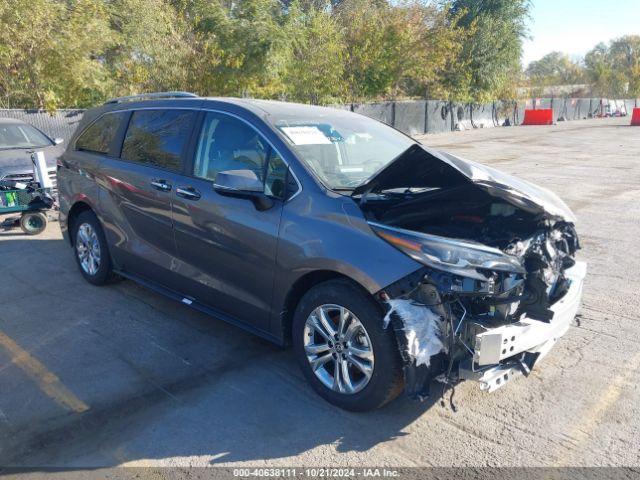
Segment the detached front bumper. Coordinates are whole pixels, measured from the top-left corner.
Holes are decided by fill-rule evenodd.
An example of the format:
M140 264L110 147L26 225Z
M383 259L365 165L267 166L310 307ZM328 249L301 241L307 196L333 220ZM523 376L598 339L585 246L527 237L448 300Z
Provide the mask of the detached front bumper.
M549 323L523 317L516 323L486 330L476 334L471 366L460 366L459 378L479 381L481 390L491 392L501 387L520 374L528 374L535 364L548 353L560 337L566 333L580 306L584 279L587 271L586 263L577 261L574 266L565 271L565 276L571 281L570 286L565 296L550 308L555 313Z

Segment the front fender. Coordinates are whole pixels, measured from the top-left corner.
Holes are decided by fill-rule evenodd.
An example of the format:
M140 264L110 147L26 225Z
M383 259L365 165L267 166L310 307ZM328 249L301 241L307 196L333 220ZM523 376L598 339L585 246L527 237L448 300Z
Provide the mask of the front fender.
M351 198L335 194L323 196L300 196L284 206L280 229L273 300L271 328L274 333L282 331L281 316L288 293L298 280L306 274L317 271L335 272L352 279L372 295L393 283L422 268L420 264L387 243L372 231L358 206Z

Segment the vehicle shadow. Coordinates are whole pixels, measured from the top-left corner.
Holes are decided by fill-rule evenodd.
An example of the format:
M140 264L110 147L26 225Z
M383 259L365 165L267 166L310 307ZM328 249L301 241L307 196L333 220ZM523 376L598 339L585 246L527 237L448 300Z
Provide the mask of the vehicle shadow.
M89 407L84 413L65 410L37 386L32 373L17 367L14 357L0 345L0 383L13 387L0 397L0 408L7 422L0 421L0 465L71 467L99 467L141 463L214 465L236 462L255 463L280 459L281 463L310 451L320 465L330 451L364 454L380 444L407 435L406 428L436 403L441 388L435 385L432 398L420 403L401 397L380 410L367 413L353 413L340 410L318 397L301 375L292 352L126 281L102 288L89 285L79 275L69 247L62 240L23 236L18 232L0 238L0 262L5 280L13 286L11 293L0 294L0 330L57 377L61 385Z

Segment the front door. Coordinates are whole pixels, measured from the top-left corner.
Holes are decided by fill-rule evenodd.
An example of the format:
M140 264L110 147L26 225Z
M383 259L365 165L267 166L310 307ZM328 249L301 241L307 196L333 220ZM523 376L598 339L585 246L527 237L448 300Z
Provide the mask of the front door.
M287 167L269 143L251 126L238 118L220 113L207 112L204 117L195 150L191 175L185 176L176 188L173 214L180 274L191 286L195 299L225 314L261 330L268 331L278 236ZM274 200L272 207L260 212L250 200L222 195L214 191L213 184L218 172L230 170L252 170L263 182L266 194Z

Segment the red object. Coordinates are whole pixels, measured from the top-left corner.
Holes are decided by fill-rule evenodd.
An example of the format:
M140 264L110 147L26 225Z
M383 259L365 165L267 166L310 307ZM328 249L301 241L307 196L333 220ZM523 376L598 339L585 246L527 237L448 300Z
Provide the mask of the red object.
M632 126L640 126L640 108L634 108L633 111L631 123Z
M538 109L534 110L528 109L525 112L524 119L521 125L553 125L553 109Z

